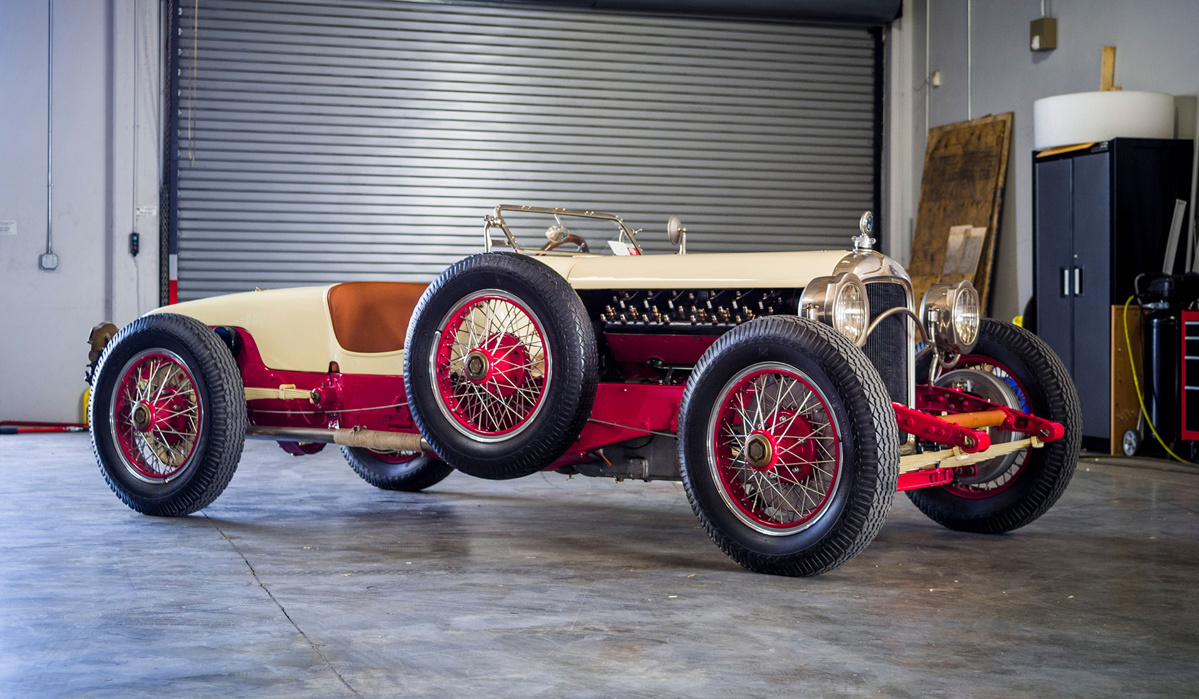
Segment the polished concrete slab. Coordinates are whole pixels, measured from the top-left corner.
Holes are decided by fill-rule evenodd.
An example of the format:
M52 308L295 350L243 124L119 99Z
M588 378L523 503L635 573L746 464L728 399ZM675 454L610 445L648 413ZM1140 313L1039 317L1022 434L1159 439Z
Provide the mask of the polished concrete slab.
M250 443L232 485L206 512L181 519L150 518L131 512L110 493L95 466L86 434L0 436L0 696L672 696L1194 696L1199 688L1199 471L1150 461L1134 467L1084 462L1062 502L1039 522L1009 536L991 537L950 532L930 522L902 497L878 540L853 562L817 579L788 579L747 573L725 558L698 527L679 484L618 483L546 474L509 482L486 482L455 474L425 495L379 492L357 478L335 450L295 459L269 443Z

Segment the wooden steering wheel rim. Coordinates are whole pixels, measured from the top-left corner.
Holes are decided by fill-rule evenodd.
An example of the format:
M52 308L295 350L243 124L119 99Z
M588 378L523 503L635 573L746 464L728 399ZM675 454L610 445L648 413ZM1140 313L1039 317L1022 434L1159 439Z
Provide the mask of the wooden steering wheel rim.
M541 251L551 251L564 244L569 243L573 243L579 246L581 253L590 253L588 244L582 237L574 234L569 234L560 241L550 241L541 247Z

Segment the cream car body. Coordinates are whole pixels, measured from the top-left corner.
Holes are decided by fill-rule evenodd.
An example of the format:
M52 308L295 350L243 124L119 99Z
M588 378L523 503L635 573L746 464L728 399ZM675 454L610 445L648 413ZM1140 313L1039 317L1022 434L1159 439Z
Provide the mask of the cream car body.
M379 353L352 352L339 345L330 317L329 294L336 284L237 293L165 306L150 313L174 313L192 317L212 327L228 326L245 329L253 336L267 368L311 372L325 372L332 360L346 373L378 375L401 375L404 350ZM547 255L537 258L559 273L576 289L765 288L803 288L811 279L832 274L851 253L845 251L801 252L618 256L582 255Z

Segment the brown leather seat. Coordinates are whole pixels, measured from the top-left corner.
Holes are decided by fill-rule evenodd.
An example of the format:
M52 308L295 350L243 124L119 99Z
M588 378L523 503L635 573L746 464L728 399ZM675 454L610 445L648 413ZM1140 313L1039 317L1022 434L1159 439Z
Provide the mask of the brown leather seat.
M370 353L389 352L403 349L407 328L416 303L428 285L417 283L395 282L349 282L333 286L328 293L328 304L334 333L338 343L343 349L354 352Z

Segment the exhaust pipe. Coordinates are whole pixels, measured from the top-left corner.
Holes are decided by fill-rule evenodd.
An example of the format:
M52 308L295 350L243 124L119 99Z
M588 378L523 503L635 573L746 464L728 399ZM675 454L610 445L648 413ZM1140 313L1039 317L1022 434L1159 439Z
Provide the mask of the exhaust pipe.
M247 439L256 439L276 441L318 443L331 443L343 446L363 448L385 452L408 452L412 453L430 451L430 447L419 433L407 433L365 429L359 427L348 429L302 428L264 426L249 425L246 432Z

